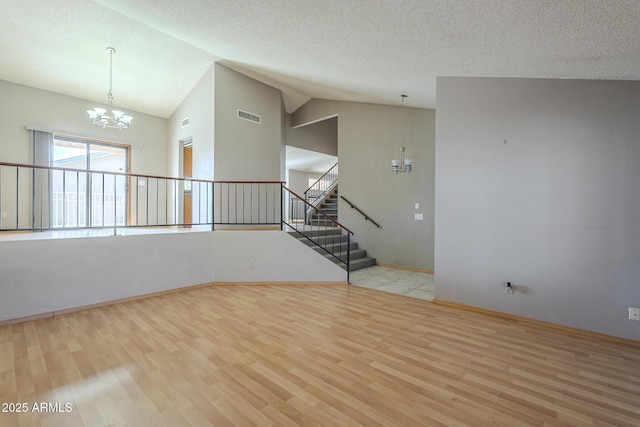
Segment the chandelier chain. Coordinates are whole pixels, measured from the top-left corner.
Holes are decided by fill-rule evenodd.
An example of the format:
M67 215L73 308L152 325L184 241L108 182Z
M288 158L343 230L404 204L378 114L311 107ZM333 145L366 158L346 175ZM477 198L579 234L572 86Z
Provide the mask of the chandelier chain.
M112 88L112 71L113 53L115 53L115 49L113 48L107 48L108 51L110 55L110 60L109 81L109 91L107 96L108 98L109 103L111 106L113 101Z
M403 94L402 96L401 94L401 144L403 148L404 146L404 99L408 96Z

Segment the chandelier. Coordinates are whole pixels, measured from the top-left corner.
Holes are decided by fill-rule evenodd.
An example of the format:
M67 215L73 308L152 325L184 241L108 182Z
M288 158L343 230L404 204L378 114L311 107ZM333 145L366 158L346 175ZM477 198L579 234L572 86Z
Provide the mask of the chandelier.
M411 173L413 160L404 158L406 150L404 144L404 99L408 96L403 94L401 97L402 106L401 107L401 145L400 154L401 152L400 160L391 160L392 166L393 171L397 174L399 172L406 172Z
M112 56L116 51L113 47L109 47L106 49L110 56L109 88L107 98L109 106L109 110L99 107L95 107L91 110L87 110L89 117L93 124L101 126L104 128L116 128L118 129L129 128L133 117L119 110L113 110L112 107L113 100L112 89Z

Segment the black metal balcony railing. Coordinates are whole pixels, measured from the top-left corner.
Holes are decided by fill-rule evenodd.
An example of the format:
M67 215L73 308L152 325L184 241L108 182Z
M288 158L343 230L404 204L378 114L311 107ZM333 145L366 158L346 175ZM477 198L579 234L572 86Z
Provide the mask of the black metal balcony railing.
M188 178L178 178L0 162L0 231L33 231L87 229L113 229L116 235L119 228L140 227L169 227L210 226L213 231L217 225L240 226L285 226L320 246L329 255L345 265L348 271L350 251L350 231L290 190L280 181L216 181ZM312 224L300 224L290 220L296 216L295 210L313 209L317 214Z
M36 231L56 229L147 227L214 225L280 225L282 221L282 181L216 181L188 178L175 178L146 175L30 165L0 162L0 231Z

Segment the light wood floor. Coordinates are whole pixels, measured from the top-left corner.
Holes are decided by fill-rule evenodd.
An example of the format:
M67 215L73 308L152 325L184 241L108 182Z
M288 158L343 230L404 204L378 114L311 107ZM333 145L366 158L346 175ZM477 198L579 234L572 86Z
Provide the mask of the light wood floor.
M112 425L151 426L213 425L394 426L491 426L640 426L640 347L588 339L570 333L493 317L363 288L340 286L231 286L203 288L0 328L0 403L27 403L28 413L0 413L2 427L29 425L91 426ZM33 403L70 404L71 412L33 413Z

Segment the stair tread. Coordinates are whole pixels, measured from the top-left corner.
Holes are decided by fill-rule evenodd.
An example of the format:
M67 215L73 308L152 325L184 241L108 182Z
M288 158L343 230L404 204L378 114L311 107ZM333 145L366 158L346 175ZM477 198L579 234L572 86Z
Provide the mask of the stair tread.
M352 249L350 252L350 259L352 262L359 259L366 258L367 258L367 251L363 249ZM332 256L331 255L325 253L324 256L328 258Z
M337 264L346 270L346 265L337 261L335 257L326 251L346 250L347 242L347 236L343 235L341 229L332 229L328 230L322 230L304 231L308 236L322 244L327 249L324 249L316 243L294 231L290 233L296 234L296 238L316 251ZM311 224L315 226L317 225L330 226L335 224L332 220L337 221L338 217L339 194L337 186L321 203L319 207L326 215L326 216L314 211L311 216ZM354 271L371 266L376 265L376 259L367 255L366 249L360 249L357 242L350 241L350 271Z

